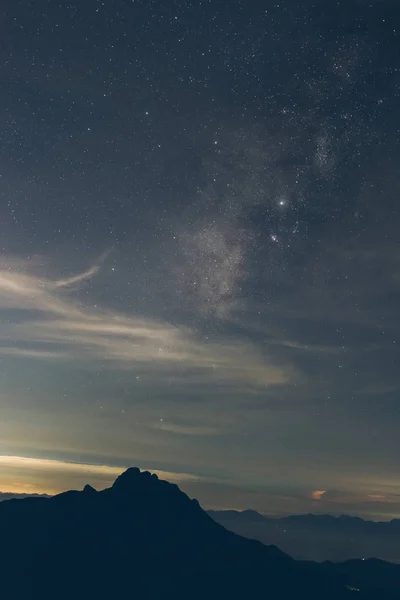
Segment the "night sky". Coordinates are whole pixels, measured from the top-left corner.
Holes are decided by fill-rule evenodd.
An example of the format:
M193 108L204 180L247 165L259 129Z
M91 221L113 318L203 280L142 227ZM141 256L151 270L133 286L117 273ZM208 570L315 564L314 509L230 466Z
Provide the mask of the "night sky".
M35 0L4 0L1 13L0 153L0 490L54 492L86 483L107 486L123 468L132 465L159 471L210 508L251 508L270 514L310 512L346 513L381 519L400 516L400 406L399 402L400 300L400 8L395 0L292 1L246 0Z

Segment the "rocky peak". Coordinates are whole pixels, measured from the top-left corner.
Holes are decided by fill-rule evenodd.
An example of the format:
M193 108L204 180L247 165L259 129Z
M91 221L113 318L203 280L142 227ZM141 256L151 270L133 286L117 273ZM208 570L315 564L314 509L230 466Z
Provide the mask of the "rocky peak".
M117 478L112 486L112 490L128 494L134 491L136 491L143 486L144 486L150 481L154 482L158 480L158 477L154 474L152 474L147 471L141 472L139 468L135 467L130 467Z

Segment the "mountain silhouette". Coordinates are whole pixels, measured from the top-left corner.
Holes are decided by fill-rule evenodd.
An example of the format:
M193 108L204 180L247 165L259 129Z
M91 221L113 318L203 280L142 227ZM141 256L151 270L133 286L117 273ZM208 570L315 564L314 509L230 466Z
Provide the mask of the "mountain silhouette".
M0 502L1 502L12 499L21 499L31 497L50 497L50 496L46 494L26 493L1 492L0 493Z
M314 560L318 561L331 560L336 562L357 558L380 558L393 562L400 563L400 519L382 522L368 521L358 517L343 515L335 517L330 515L316 514L308 514L296 515L278 518L267 517L251 510L238 511L232 510L225 511L208 511L209 515L216 521L235 533L267 543L273 543L293 557L300 560Z
M376 561L367 565L361 561L339 565L298 562L274 547L236 535L215 522L200 506L197 500L191 500L175 485L158 479L156 475L131 467L119 476L110 488L98 492L88 484L82 491L72 490L50 498L40 497L8 500L0 503L0 554L1 598L32 600L48 598L67 599L172 598L176 599L225 598L326 598L339 600L353 597L356 589L360 598L396 598L400 591L400 567Z

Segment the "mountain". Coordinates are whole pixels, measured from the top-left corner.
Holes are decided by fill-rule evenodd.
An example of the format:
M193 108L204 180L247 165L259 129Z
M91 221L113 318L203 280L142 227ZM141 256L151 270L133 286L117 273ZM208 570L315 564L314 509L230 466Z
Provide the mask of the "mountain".
M226 511L208 511L209 515L216 521L235 533L249 538L256 539L264 543L274 544L293 557L300 560L311 560L320 561L329 560L337 562L357 558L379 558L393 562L400 563L400 520L396 519L388 522L367 521L360 518L343 515L338 517L328 515L310 514L289 516L282 518L270 518L250 510L240 511L228 510Z
M50 497L46 494L30 494L6 492L0 492L0 502L7 500L14 499L21 499L31 497Z
M236 535L215 522L200 506L196 500L189 499L177 486L158 479L155 475L132 467L118 477L112 487L98 492L88 485L81 491L72 490L50 498L39 497L8 500L0 504L0 552L1 598L17 600L39 600L53 598L70 600L137 598L155 599L168 598L180 599L293 598L324 598L340 600L354 597L354 590L359 590L357 598L398 598L400 591L400 567L378 561L356 561L339 565L296 561L276 548Z
M211 510L206 511L215 521L219 522L220 520L238 522L259 522L264 523L272 520L253 510L245 510L241 511L233 510L223 510L219 511Z

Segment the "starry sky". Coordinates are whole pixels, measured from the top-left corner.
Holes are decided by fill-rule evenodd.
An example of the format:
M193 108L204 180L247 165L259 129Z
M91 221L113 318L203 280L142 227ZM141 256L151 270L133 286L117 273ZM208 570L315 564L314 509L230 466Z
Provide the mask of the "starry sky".
M312 512L347 513L385 520L400 515L399 303L400 299L399 195L400 185L400 8L395 0L282 1L258 0L68 0L5 0L1 16L0 177L0 490L19 492L55 492L87 483L104 487L125 467L134 465L160 472L210 508L251 508L270 514Z

